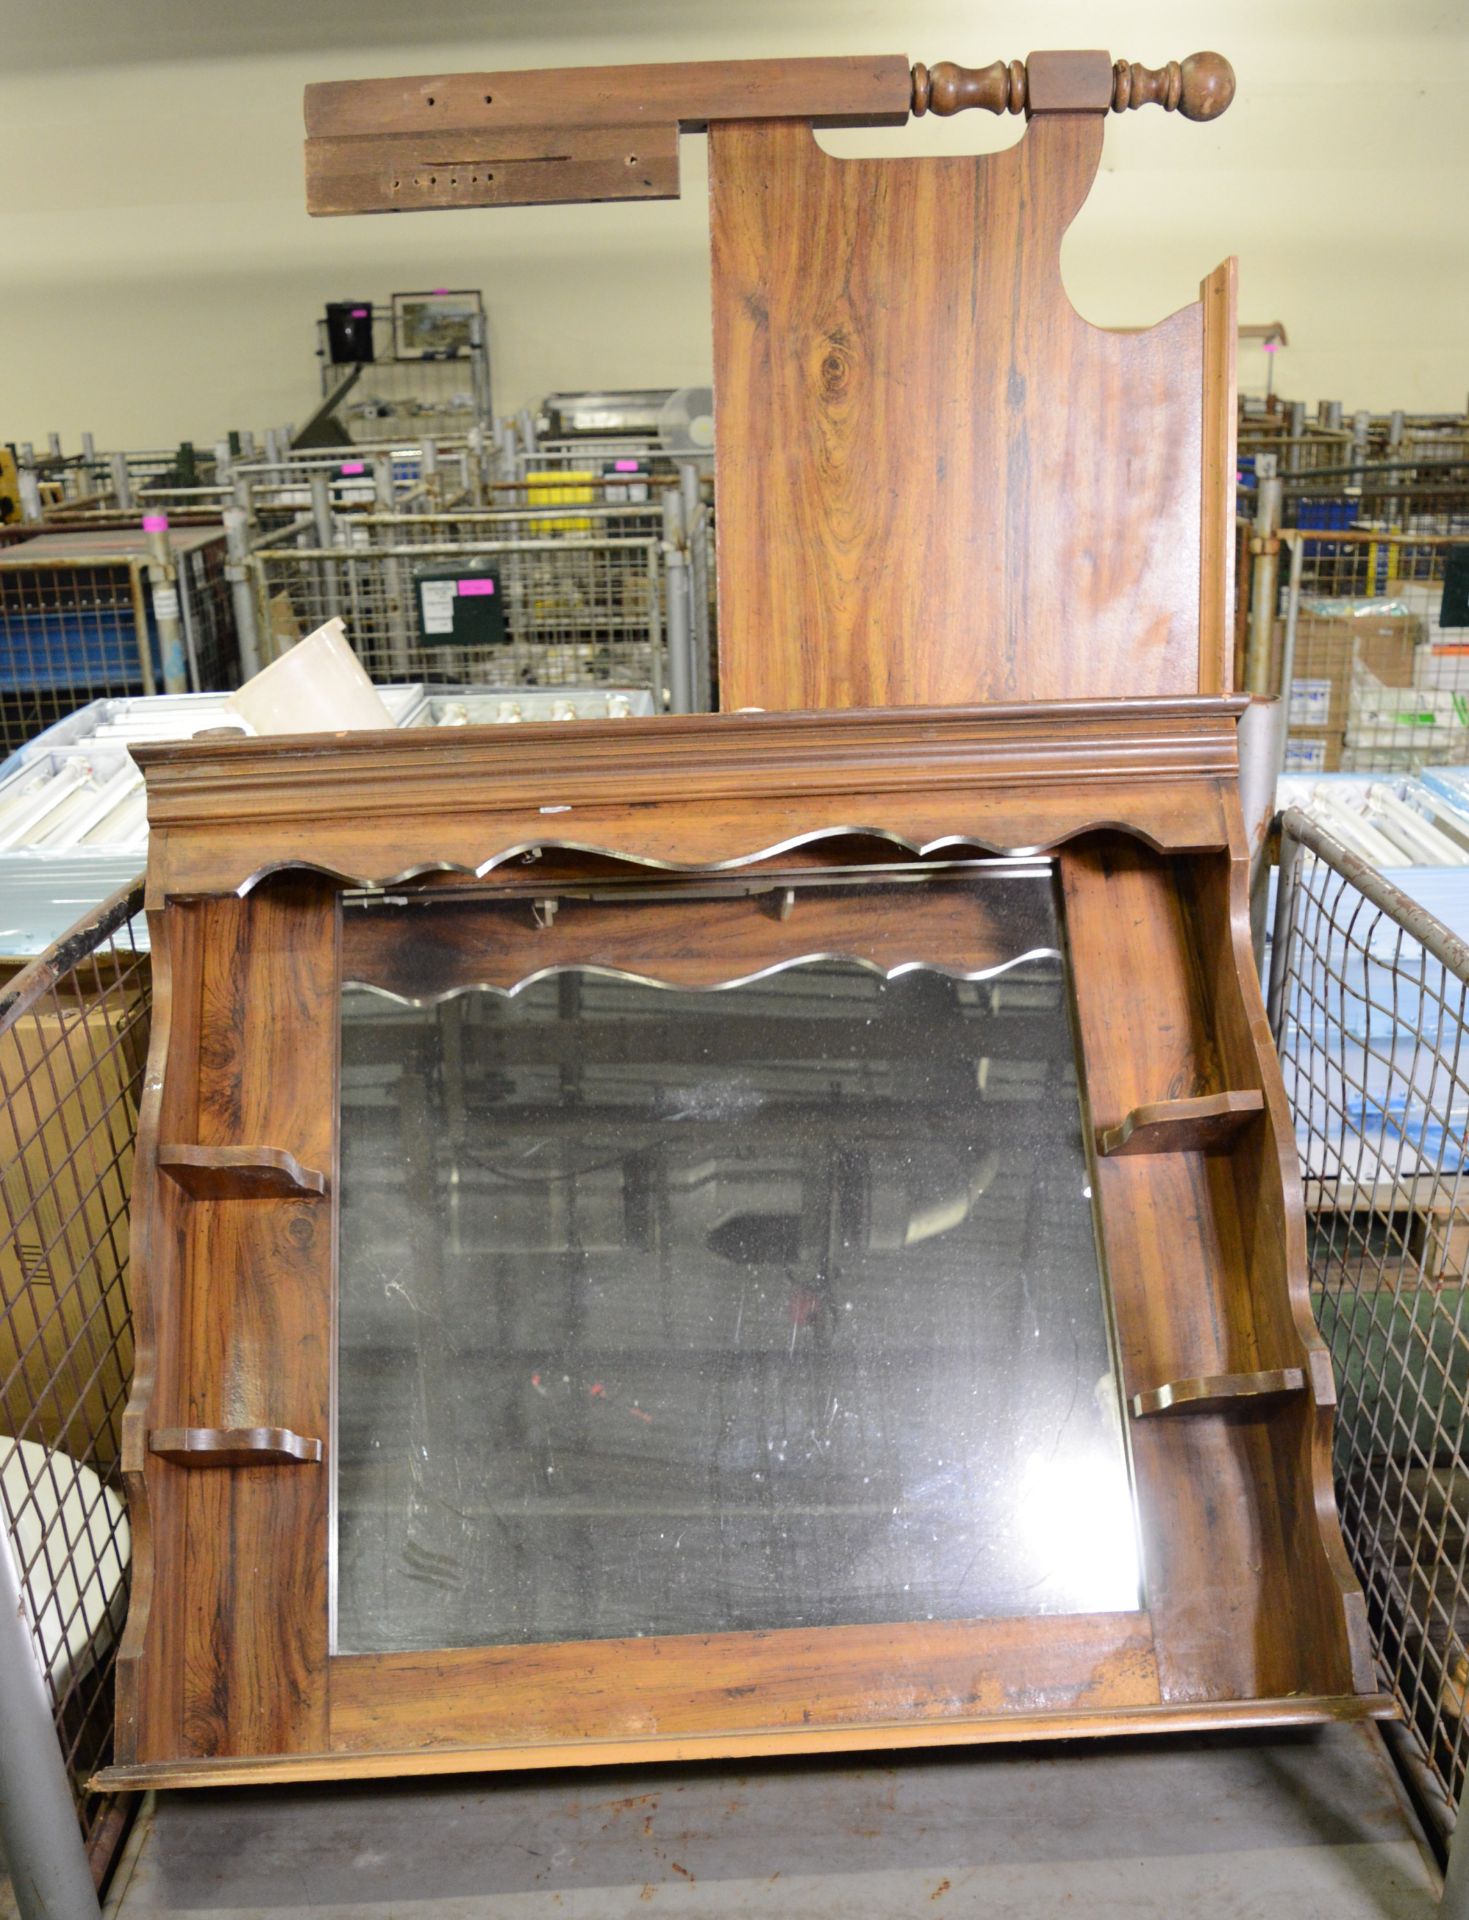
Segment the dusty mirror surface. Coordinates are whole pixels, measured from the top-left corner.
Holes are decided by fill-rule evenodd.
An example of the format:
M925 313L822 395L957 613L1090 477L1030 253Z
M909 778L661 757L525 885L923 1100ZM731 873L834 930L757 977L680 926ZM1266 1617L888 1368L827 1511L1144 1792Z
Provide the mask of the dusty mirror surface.
M648 905L353 898L344 906L336 1645L346 1652L1128 1609L1140 1603L1134 1519L1094 1230L1054 874L1035 861L974 864L961 874L814 883L774 899L735 895ZM803 952L803 915L820 944Z

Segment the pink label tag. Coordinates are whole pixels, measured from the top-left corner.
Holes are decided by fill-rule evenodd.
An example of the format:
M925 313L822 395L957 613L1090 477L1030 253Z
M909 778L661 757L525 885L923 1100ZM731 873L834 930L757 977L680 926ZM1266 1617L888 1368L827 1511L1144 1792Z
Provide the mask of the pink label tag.
M365 463L360 461L342 462L340 472L343 477L363 474L366 470Z
M370 309L362 307L350 309L350 317L355 318L362 318L369 317Z
M614 471L621 473L640 471L639 464L636 460L619 459L614 462Z
M144 514L142 521L142 527L145 532L166 532L170 526L166 514Z
M434 297L447 297L449 292L448 288L437 288L432 290Z
M459 596L484 596L493 595L496 591L496 584L492 578L481 577L473 579L462 579L457 583Z

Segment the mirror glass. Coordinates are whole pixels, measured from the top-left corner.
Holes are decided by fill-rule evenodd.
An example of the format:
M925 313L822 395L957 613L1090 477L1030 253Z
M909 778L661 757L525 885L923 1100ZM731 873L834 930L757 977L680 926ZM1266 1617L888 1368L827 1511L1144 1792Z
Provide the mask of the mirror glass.
M992 862L949 873L798 883L780 892L680 895L676 888L516 902L368 896L344 905L336 1647L355 1652L1131 1609L1140 1604L1136 1532L1094 1225L1056 883L1048 862Z

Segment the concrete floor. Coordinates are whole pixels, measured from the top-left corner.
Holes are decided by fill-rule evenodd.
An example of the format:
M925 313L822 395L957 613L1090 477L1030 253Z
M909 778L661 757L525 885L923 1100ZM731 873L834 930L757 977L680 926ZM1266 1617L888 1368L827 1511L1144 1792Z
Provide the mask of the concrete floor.
M621 1916L743 1916L750 1920L899 1920L899 1916L1125 1919L1254 1920L1423 1920L1434 1908L1438 1877L1379 1736L1369 1725L1297 1732L947 1752L880 1765L807 1761L514 1776L159 1796L131 1846L127 1876L109 1908L121 1920L621 1920Z

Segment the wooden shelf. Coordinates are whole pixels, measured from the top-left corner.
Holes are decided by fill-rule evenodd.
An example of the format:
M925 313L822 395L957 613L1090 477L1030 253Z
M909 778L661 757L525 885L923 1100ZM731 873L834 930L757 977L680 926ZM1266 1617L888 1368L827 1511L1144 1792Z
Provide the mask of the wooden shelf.
M1208 1413L1229 1410L1253 1401L1283 1397L1305 1390L1305 1372L1297 1367L1265 1371L1201 1376L1173 1381L1131 1397L1131 1411L1138 1418L1168 1414Z
M1264 1111L1264 1095L1256 1089L1149 1103L1134 1108L1118 1126L1097 1130L1098 1152L1105 1157L1195 1151L1216 1151L1226 1146L1243 1128Z
M322 1459L322 1440L277 1427L245 1428L169 1428L153 1430L149 1436L149 1452L175 1464L192 1468L316 1464Z
M327 1181L324 1173L301 1165L288 1150L264 1146L212 1147L167 1144L158 1148L158 1166L194 1199L275 1198L317 1197L326 1193Z

